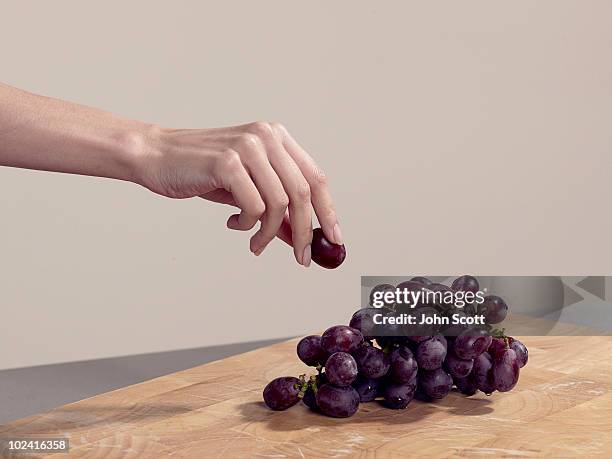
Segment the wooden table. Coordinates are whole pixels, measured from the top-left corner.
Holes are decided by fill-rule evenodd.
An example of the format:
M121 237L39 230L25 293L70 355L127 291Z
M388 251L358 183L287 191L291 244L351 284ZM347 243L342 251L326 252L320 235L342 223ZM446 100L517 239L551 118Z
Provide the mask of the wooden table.
M390 458L410 456L530 457L537 456L570 457L612 456L612 337L597 336L567 337L527 337L523 339L530 351L529 363L522 371L518 386L510 393L480 394L470 398L454 393L438 403L428 404L413 401L406 410L395 411L384 408L375 402L362 405L354 418L332 419L311 412L301 404L283 412L272 412L263 405L261 392L267 382L277 376L302 374L306 369L297 359L293 340L183 371L67 405L46 413L26 418L0 427L0 437L34 437L67 436L71 441L70 457L130 458L153 457L227 458L242 457L281 458L343 457Z

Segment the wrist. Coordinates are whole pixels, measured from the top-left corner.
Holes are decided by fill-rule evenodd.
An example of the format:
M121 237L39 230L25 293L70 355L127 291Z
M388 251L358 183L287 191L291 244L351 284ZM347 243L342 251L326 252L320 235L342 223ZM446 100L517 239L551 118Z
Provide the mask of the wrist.
M159 140L161 136L162 129L157 125L144 123L140 123L136 126L132 126L128 127L118 134L114 140L115 148L121 173L121 177L116 177L121 179L145 186L146 181L146 177L151 168L151 164L159 154Z

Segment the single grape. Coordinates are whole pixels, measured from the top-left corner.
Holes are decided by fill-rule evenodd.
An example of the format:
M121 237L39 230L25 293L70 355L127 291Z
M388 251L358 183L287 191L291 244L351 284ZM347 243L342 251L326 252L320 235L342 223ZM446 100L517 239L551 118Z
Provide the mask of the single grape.
M381 388L381 379L375 379L369 378L359 375L352 384L352 386L359 394L361 403L372 401L377 397L379 392Z
M327 357L327 354L321 346L321 337L317 335L309 335L300 340L297 346L297 355L306 365L315 367L318 365L324 365Z
M467 329L458 336L456 338L454 342L454 352L457 357L468 360L474 358L487 350L492 342L492 337L486 332L482 330L472 329Z
M418 345L416 353L416 360L419 368L426 370L434 370L442 367L445 357L446 359L447 351L445 345L438 339L433 338L422 342Z
M423 370L419 370L418 382L425 394L432 399L442 399L449 393L452 387L452 377L441 368L431 371Z
M355 350L363 343L364 339L360 331L348 326L338 325L327 329L323 334L321 338L321 345L325 352L330 355L336 352L347 352L349 353Z
M382 391L384 399L383 404L389 408L394 409L405 409L414 396L416 386L414 382L410 383L396 384L393 383L385 385Z
M495 385L493 381L492 369L493 365L493 360L491 356L488 352L484 352L475 358L473 364L472 375L479 390L480 390L486 394L490 394L495 391Z
M328 382L325 373L319 373L315 378L314 383L311 381L308 386L307 390L305 392L302 400L304 404L308 406L312 411L318 411L318 406L316 402L316 393L317 389Z
M510 343L509 347L516 352L519 365L520 368L524 367L528 361L528 350L522 342L517 339L513 338L509 338Z
M369 308L364 308L359 310L354 313L350 321L349 326L360 331L366 340L370 340L376 337L378 326L374 322L374 315L383 313L381 309L371 307Z
M359 394L352 386L341 387L337 387L331 384L324 384L317 390L316 397L317 405L322 413L332 417L343 418L353 416L357 411L359 406L360 398Z
M391 298L385 298L385 293L390 292L395 295L396 287L390 284L380 284L371 289L369 300L369 304L370 306L379 308L384 306L389 308L393 308L395 304L395 300L388 302L386 300Z
M325 371L327 378L330 383L340 387L347 386L353 382L357 376L358 372L357 364L352 355L344 352L336 352L328 358L325 364Z
M474 293L478 292L480 288L478 280L474 277L469 275L465 275L459 277L455 279L451 286L452 290L457 291L470 292Z
M478 390L478 385L475 380L474 376L471 374L466 377L462 378L453 378L455 384L460 392L465 395L468 396L474 395Z
M368 345L365 345L360 347L352 354L355 359L360 374L369 378L379 378L385 375L389 369L390 365L388 355L384 353L381 349Z
M267 406L273 410L279 411L284 410L298 403L300 390L300 379L293 377L280 377L273 380L264 388L263 395L264 401Z
M508 307L504 300L500 297L495 295L489 295L484 298L483 303L478 306L478 313L483 315L487 324L497 324L503 321L506 317L508 311Z
M404 345L394 349L390 355L390 368L389 373L392 381L398 384L405 384L414 378L418 370L418 366L413 354L408 347Z
M431 339L438 341L442 344L445 350L448 350L448 342L447 338L443 335L442 334L433 335Z
M490 356L495 357L499 354L500 355L503 351L509 347L508 344L504 338L496 337L494 337L488 349L488 352L492 355Z
M446 358L444 363L444 367L453 378L464 378L468 376L472 370L473 366L473 359L467 360L461 359L457 357L452 353L449 353Z
M502 353L497 355L493 362L492 374L495 387L498 391L503 392L509 391L517 384L519 377L519 364L516 352L512 349L505 349Z
M410 281L419 283L427 286L432 284L433 282L429 279L425 277L417 276L418 277L413 277Z
M346 257L346 250L344 245L339 245L331 243L325 236L321 228L317 228L313 230L311 248L312 260L316 263L323 267L330 269L336 268L342 264Z

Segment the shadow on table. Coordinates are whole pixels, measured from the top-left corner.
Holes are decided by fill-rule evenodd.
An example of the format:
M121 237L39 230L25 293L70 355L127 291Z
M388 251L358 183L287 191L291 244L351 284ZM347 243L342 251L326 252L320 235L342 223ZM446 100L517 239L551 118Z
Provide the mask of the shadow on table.
M456 393L452 393L442 401L429 403L413 400L405 410L394 410L386 408L378 401L361 404L357 414L349 418L340 419L328 417L310 410L304 404L300 403L284 412L276 412L269 409L263 402L246 402L239 407L242 416L246 422L264 422L268 428L275 431L293 431L315 426L353 425L382 424L409 424L423 420L440 411L451 415L470 416L483 416L492 412L491 401L487 398L474 398L466 397Z

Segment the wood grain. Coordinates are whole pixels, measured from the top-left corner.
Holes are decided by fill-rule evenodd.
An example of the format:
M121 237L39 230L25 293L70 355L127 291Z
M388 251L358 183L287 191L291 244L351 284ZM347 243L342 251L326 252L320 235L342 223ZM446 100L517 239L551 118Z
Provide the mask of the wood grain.
M301 404L283 412L272 412L262 404L261 392L267 382L277 376L294 375L308 371L297 359L293 340L159 378L61 407L50 412L22 419L0 427L0 437L34 437L67 436L71 443L70 457L107 458L165 457L212 458L256 457L263 458L317 458L340 457L378 458L417 457L575 457L612 456L612 337L599 336L527 337L523 339L530 351L530 362L522 371L518 386L510 393L481 394L468 398L454 393L440 402L431 404L412 402L406 410L394 411L382 407L376 402L362 405L354 418L332 419L311 412ZM57 454L50 457L61 458L66 454Z

